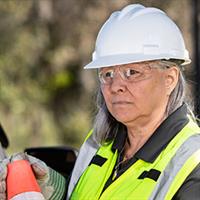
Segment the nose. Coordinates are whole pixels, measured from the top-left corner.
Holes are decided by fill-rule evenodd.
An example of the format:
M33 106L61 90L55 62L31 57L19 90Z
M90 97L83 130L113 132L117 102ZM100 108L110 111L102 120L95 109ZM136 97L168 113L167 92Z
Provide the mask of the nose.
M117 72L115 72L115 74L113 78L113 80L111 84L111 88L110 86L112 92L117 93L122 93L126 91L126 85L125 80L124 81L119 71Z

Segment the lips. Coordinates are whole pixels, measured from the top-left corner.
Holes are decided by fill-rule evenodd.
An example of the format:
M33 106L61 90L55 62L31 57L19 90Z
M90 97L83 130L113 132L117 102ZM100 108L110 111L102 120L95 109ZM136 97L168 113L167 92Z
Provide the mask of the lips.
M126 101L113 101L112 104L115 105L121 105L134 104L132 102Z

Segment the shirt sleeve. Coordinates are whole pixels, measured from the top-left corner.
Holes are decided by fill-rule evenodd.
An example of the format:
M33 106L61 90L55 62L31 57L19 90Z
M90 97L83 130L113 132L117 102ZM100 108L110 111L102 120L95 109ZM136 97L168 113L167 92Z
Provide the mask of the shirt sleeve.
M200 164L197 165L197 166L186 179L183 184L179 189L172 199L173 200L200 200Z

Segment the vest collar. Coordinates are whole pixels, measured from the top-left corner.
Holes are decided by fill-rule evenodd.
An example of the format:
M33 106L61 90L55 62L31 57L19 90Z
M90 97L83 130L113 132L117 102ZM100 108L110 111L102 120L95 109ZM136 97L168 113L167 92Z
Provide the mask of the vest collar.
M134 159L141 159L147 162L153 163L154 161L160 153L174 137L189 121L188 117L187 116L187 106L184 104L180 107L163 121L160 126L159 126L148 140L143 146L143 147L138 150L134 156ZM127 132L125 128L121 127L113 143L112 148L113 151L117 150L120 152L123 148L126 140L127 134Z

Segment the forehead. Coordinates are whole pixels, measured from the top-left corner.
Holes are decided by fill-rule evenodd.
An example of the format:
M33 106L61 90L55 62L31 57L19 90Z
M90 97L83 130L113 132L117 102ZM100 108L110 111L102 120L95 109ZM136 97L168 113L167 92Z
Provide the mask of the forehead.
M128 68L130 67L133 68L139 68L147 66L151 66L150 65L155 63L156 65L156 61L146 61L144 62L131 63L125 64L115 65L113 66L99 68L101 69L99 70L110 69L121 67Z
M131 63L119 65L116 66L127 67L135 67L146 66L152 63L153 63L153 61L151 62L148 61L144 62Z

